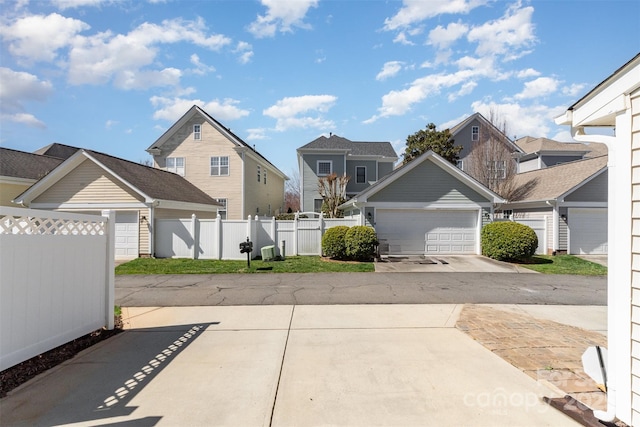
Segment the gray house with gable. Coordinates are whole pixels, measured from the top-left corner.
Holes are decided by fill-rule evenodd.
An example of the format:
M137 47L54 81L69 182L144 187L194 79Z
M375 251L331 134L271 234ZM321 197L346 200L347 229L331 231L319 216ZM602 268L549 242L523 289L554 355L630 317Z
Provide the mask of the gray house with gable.
M322 199L318 192L318 178L334 173L339 176L346 175L350 177L346 190L347 199L364 190L384 176L392 172L398 157L390 142L370 142L352 141L330 133L330 137L322 136L307 144L297 149L297 154L300 178L301 202L301 212L320 212L322 204Z

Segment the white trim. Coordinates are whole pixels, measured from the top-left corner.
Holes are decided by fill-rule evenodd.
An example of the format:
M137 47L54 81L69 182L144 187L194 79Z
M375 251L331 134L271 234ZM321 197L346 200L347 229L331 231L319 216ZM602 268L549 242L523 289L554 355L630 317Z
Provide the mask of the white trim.
M327 176L334 172L333 171L333 161L331 160L317 160L316 163L316 168L315 172L316 176L321 177ZM330 167L330 172L326 174L320 174L320 163L328 163Z
M36 179L20 178L16 177L4 176L0 176L0 183L3 184L14 184L31 185L37 181Z
M219 177L230 176L230 156L209 156L210 159L209 164L209 176L214 177ZM217 167L219 173L214 175L213 173L212 175L212 161L214 158L218 158L218 163ZM227 173L225 174L220 173L222 168L221 161L224 158L228 159L227 160Z
M193 124L192 132L194 141L201 141L202 139L202 125L200 124ZM198 131L196 131L196 127L198 127Z
M478 203L469 201L463 204L456 204L432 202L431 203L417 202L405 202L401 203L395 202L378 202L360 203L353 206L362 209L368 207L373 207L377 209L394 209L405 210L403 209L414 210L418 209L427 210L475 210L492 207L492 202L484 203Z
M31 203L29 208L38 209L42 209L55 210L59 209L68 210L72 209L85 210L94 210L96 211L109 209L110 210L134 210L148 208L149 204L141 202L125 202L121 203Z

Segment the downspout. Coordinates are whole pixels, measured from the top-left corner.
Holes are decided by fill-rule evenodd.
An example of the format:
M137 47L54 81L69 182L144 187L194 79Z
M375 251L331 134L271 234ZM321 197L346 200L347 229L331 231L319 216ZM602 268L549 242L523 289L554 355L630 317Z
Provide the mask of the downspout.
M552 221L553 234L552 235L552 246L553 254L555 255L559 247L559 211L557 203L552 203L552 201L548 201L544 202L548 205L551 206L553 210Z

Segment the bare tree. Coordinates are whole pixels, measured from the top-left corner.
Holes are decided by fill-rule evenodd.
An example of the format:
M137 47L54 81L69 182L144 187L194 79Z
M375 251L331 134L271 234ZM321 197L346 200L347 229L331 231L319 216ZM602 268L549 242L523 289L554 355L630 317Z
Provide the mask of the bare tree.
M346 201L346 187L350 177L345 175L339 176L335 173L331 174L323 177L319 177L318 182L318 191L323 200L324 209L330 218L337 218L341 216L341 212L337 207Z
M300 179L299 174L295 169L291 174L289 178L285 183L285 210L288 212L296 212L300 210L300 197L301 193L300 188Z
M467 161L466 171L477 180L504 198L508 199L512 197L515 190L514 176L517 172L517 165L513 155L513 150L508 144L507 132L508 128L507 121L494 109L490 109L488 121L493 125L480 125L479 139L473 146Z

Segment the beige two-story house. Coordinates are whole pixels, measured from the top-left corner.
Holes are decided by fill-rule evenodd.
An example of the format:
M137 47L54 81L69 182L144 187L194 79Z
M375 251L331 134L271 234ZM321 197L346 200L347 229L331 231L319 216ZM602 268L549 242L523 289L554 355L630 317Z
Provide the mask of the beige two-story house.
M179 174L213 198L223 206L218 211L223 219L245 219L249 216L273 216L281 213L284 208L284 184L288 177L263 156L198 106L194 105L154 143L147 150L153 157L155 167Z

